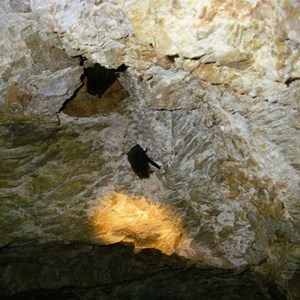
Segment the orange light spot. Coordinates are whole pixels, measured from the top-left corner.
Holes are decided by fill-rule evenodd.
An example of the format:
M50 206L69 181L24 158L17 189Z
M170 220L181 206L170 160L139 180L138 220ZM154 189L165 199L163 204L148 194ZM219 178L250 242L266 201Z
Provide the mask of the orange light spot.
M179 217L169 208L152 202L143 197L130 196L122 193L112 193L99 199L99 206L97 206L92 216L93 227L97 238L104 244L111 244L119 242L130 242L134 244L137 251L146 248L154 248L159 250L164 253L169 255L175 252L182 235L182 231Z

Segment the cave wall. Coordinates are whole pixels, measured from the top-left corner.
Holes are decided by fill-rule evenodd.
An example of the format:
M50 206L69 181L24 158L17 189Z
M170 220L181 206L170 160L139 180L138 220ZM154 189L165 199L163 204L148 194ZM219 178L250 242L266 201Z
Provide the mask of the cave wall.
M106 246L99 246L83 243L76 243L66 244L52 243L46 244L30 243L22 247L9 247L0 250L1 265L0 270L5 272L5 280L8 285L0 287L0 295L7 294L0 299L7 300L17 300L76 299L130 300L147 299L182 299L189 300L205 298L209 300L218 299L238 299L261 300L265 299L280 300L286 299L284 294L272 281L258 274L247 272L238 275L232 270L223 270L201 269L186 265L185 261L175 255L171 256L163 255L157 250L145 250L137 254L133 253L133 246L117 244Z
M295 1L205 1L60 1L56 0L38 1L5 0L0 4L1 24L0 104L1 202L0 247L33 240L42 243L58 241L78 241L99 244L110 244L118 242L132 242L136 249L155 248L169 255L174 253L191 260L199 266L241 270L250 268L277 281L295 298L300 292L295 287L299 272L300 211L299 196L300 139L299 135L300 44L299 4ZM129 68L119 76L119 81L129 94L111 110L88 117L70 116L61 111L64 104L82 84L83 67L79 64L82 58L112 69L124 64ZM125 154L136 142L149 149L149 155L164 167L154 172L148 180L139 180L132 171Z

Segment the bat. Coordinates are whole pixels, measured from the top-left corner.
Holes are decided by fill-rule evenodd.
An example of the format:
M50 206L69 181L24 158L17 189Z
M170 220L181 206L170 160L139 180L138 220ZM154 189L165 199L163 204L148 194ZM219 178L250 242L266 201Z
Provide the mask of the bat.
M145 150L139 145L138 144L131 148L131 149L127 154L128 160L135 174L140 178L149 178L150 176L150 167L149 163L156 167L156 168L160 169L161 167L151 159L149 158L147 154L148 148Z

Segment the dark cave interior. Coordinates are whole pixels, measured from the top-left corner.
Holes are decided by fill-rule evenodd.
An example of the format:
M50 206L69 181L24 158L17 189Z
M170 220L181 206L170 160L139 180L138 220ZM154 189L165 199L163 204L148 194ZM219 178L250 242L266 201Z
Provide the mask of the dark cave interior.
M147 249L135 254L132 245L119 243L107 246L102 246L80 243L65 244L53 243L45 244L29 243L21 246L11 245L0 250L0 266L1 282L0 291L1 299L27 300L66 299L144 299L204 299L208 300L218 299L227 300L242 299L257 300L261 299L284 300L286 296L274 282L260 275L247 270L241 273L230 270L212 269L203 269L195 267L192 263L174 255L168 256L155 249Z

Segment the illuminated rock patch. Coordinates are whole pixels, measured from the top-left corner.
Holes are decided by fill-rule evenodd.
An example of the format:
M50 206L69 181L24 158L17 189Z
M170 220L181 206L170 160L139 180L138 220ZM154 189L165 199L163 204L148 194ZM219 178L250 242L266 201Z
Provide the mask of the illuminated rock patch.
M111 244L119 242L129 242L134 243L136 250L147 248L155 248L166 254L170 254L174 253L181 236L182 230L178 218L175 217L173 212L166 207L149 202L146 198L140 198L119 193L114 193L101 200L100 204L97 208L93 216L93 222L96 236L105 244Z

